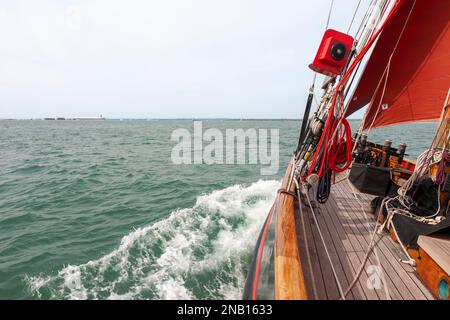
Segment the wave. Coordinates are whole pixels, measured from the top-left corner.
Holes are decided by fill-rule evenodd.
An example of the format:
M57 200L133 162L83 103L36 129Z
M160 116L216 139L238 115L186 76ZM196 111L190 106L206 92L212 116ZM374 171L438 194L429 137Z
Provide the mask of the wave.
M240 299L244 284L247 270L259 231L274 199L280 184L278 181L265 181L261 180L250 185L236 185L198 197L195 205L191 208L180 209L172 212L168 217L153 224L134 230L122 238L119 246L113 251L97 260L90 261L80 265L68 265L53 275L45 275L25 276L25 281L32 297L49 299Z

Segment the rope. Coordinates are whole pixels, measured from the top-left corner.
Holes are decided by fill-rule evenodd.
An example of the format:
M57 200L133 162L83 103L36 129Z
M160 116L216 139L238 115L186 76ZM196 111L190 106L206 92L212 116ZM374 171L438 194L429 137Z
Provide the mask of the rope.
M372 99L372 103L375 98L376 94L378 91L378 87L384 76L384 74L386 74L386 78L383 89L382 93L376 113L373 118L372 122L370 126L367 134L368 134L373 126L381 107L385 93L386 88L390 69L390 66L392 58L396 51L399 43L403 35L405 29L409 21L411 15L416 3L416 0L414 0L414 2L409 12L398 38L391 54L388 61L385 71L380 79L380 81L375 91L374 92ZM370 109L370 108L371 107L367 108L366 115ZM364 118L366 118L365 115Z
M364 25L361 30L362 22L359 29L356 35L355 34L355 39L364 46L367 42L372 36L374 32L376 27L379 23L381 18L384 14L384 9L388 0L380 1L373 1L370 6L366 15ZM377 7L377 3L380 9L377 11L374 9ZM364 33L365 29L367 31ZM361 31L361 34L358 33ZM370 21L370 25L368 25Z
M361 3L361 0L359 0L359 1L355 10L351 21L347 31L347 34L349 34L351 28L357 13Z
M436 212L430 215L424 216L420 216L410 212L410 206L408 205L403 204L399 196L392 198L385 203L386 210L388 211L388 215L391 214L400 214L414 219L420 222L430 224L435 224L440 222L433 218L436 217L440 210L440 206L439 193L438 194L438 208ZM389 203L393 200L398 200L399 202L405 209L399 208ZM440 186L438 186L438 192L440 192ZM383 226L388 224L386 221L383 225Z
M278 189L277 193L280 193L288 195L295 197L297 195L293 192L286 190L288 189L283 189L281 188L279 189Z
M388 63L377 87L373 95L372 100L372 104L382 80L385 75L385 80L382 92L377 110L367 131L368 136L370 132L373 127L374 123L377 118L378 115L381 108L384 97L390 71L391 60L393 56L394 52L392 52L388 61ZM370 109L370 105L369 107L365 113L364 118L361 124L364 126L366 118Z
M441 208L440 205L440 184L438 187L438 208L436 212L430 215L426 216L419 216L414 214L410 212L410 205L404 203L405 196L400 195L396 197L392 198L385 202L384 206L388 213L386 220L380 229L382 229L391 227L403 251L409 260L401 262L409 264L414 267L415 265L415 261L409 254L405 246L399 237L393 222L393 218L395 214L399 214L416 220L422 223L430 224L434 225L438 223L442 220L442 217L436 217L439 213ZM390 202L394 200L398 200L401 205L407 209L402 209L390 204Z
M363 30L366 28L369 18L372 14L373 10L375 6L376 0L372 0L369 5L364 16L356 33L355 34L355 39L357 39L359 40L362 35ZM360 34L361 31L361 36Z
M406 248L403 243L399 237L396 229L393 223L392 224L392 219L394 214L389 214L387 218L386 228L388 231L390 226L391 227L398 242L399 243L402 250L406 256L408 260L404 260L398 259L403 263L408 264L413 267L415 267L415 261L409 254Z
M372 14L374 7L374 1L372 1L360 26L354 39L361 40L358 38L362 37L362 34L358 37L362 25L364 24L363 30L366 28L368 19ZM363 118L357 131L356 141L358 141L362 133L362 128L365 121L367 114L367 110L364 114ZM377 20L379 22L382 16L383 16L388 5L387 5L389 1L385 0L383 4L380 7L380 12L379 16ZM386 67L377 85L373 95L369 104L370 105L373 101L376 93L386 72ZM369 31L367 31L366 36L373 33L374 27ZM353 77L355 77L361 63L360 63L357 68ZM357 144L354 144L354 149L353 147L352 154L353 153ZM354 80L352 79L350 86L353 81ZM349 92L350 88L349 86L348 90ZM378 110L377 112L376 114L378 114Z
M341 91L347 82L349 77L376 40L387 23L398 10L403 1L399 1L394 5L393 9L389 12L388 16L381 26L372 36L368 42L361 51L360 53L351 64L340 80L336 87L328 114L327 120L317 148L317 150L321 150L322 146L325 145L324 152L321 157L325 157L327 152L336 148L336 146L331 143L327 146L329 142L327 138L334 135L337 131L333 130L335 108L338 100L338 96L341 95ZM311 163L311 166L308 175L312 174L320 152L316 152ZM323 170L325 159L322 158L319 167L319 176L324 174ZM345 116L341 113L337 126L338 128L344 117ZM346 161L351 163L351 152L349 156Z
M384 229L386 225L386 228L388 231L390 226L391 227L398 242L399 243L402 250L408 259L409 260L404 260L404 261L400 259L401 262L411 265L413 268L415 265L415 261L409 254L407 250L399 237L395 227L393 223L392 224L392 219L395 213L394 211L390 211L388 208L389 203L396 198L392 198L385 202L384 206L385 205L388 212L388 215L385 222L382 226L383 230Z
M317 76L317 72L313 72L313 77L312 82L310 88L310 94L312 93L314 101L315 101L317 105L317 101L314 89ZM331 16L333 9L334 0L331 0L329 9L326 23L325 28L325 30L327 30L330 22ZM299 143L299 144L297 148L297 151L299 151L301 140L300 142L301 138L300 136ZM308 119L302 119L302 122L310 120Z
M431 147L423 152L417 159L415 168L413 174L409 178L398 191L399 196L399 200L403 206L409 208L410 204L410 200L407 196L407 194L419 177L420 178L425 173L425 169L428 169L430 165L439 162L438 158L442 159L441 151L437 150L433 147L444 121L442 121L439 125L431 144Z
M351 128L349 123L347 119L343 118L342 122L344 133L339 138L339 142L337 136L334 137L333 144L338 146L336 150L328 152L327 157L328 155L327 161L329 168L334 172L340 173L348 169L351 163L352 155L352 145ZM346 161L344 166L340 167L337 166L338 163L342 163ZM345 138L345 150L341 149L344 147L344 136ZM338 125L337 120L335 122L336 126ZM345 151L345 154L342 154L343 151Z
M308 190L306 190L305 194L310 208L312 213L313 218L319 234L320 238L325 250L327 258L330 264L334 278L340 294L342 300L345 300L345 295L343 291L342 286L337 275L335 268L330 255L328 251L327 246L322 234L314 209L312 205L308 194Z
M329 24L331 16L331 15L333 8L334 0L331 0L331 1L329 9L328 16L325 29L328 29Z
M376 246L377 241L375 241L375 237L377 233L379 220L380 220L382 209L378 213L377 218L375 222L375 226L370 239L366 254L362 262L354 279L347 290L346 289L346 294L348 294L357 282L361 275L365 265L369 259L370 254L373 250L379 266L382 266L378 255L375 249L375 244ZM352 193L354 197L360 206L365 216L368 217L363 205L357 196L354 187L349 183L347 184L351 187ZM389 290L386 283L383 277L383 285L387 299L390 300ZM368 228L370 225L368 222ZM384 203L384 198L383 201Z
M386 67L381 77L373 94L370 102L369 105L373 105L372 104L375 98L376 92L378 92L378 90L381 84L383 78L385 78L385 82L383 88L382 94L380 100L377 110L367 131L367 135L369 134L377 117L381 107L384 96L387 83L390 69L390 65L393 54L391 54ZM363 131L363 127L366 121L366 119L370 108L369 106L364 114L363 118L358 129L357 134L355 141L358 142L361 136ZM357 143L354 143L352 150L352 155L355 150L357 146Z
M449 151L445 150L442 153L442 155L438 170L436 177L436 184L440 185L439 186L444 183L445 178L446 174L445 170L446 166L446 164L450 162L450 155Z
M321 177L319 177L319 182L317 191L316 196L317 201L322 204L326 203L328 199L331 192L331 181L332 171L328 170L326 174L325 174Z
M295 185L296 183L296 188L300 217L301 221L303 234L305 235L304 239L305 247L307 248L306 251L305 249L308 262L309 270L312 272L310 272L312 279L312 286L314 297L317 301L319 298L315 281L315 278L312 265L312 261L311 256L309 250L309 243L308 238L306 235L306 230L304 218L301 207L302 207L299 184L296 179L294 179Z

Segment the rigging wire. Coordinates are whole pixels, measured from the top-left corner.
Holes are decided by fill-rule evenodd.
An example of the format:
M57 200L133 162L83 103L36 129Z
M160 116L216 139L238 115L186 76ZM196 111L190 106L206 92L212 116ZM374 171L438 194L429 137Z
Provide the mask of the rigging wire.
M332 260L322 233L317 219L316 216L315 210L314 210L310 199L308 194L308 190L307 189L305 193L308 203L308 204L311 210L312 216L314 220L314 222L318 231L319 236L324 247L325 251L326 254L331 267L332 272L342 300L346 300L344 292L336 271L334 267L334 264Z
M358 53L357 46L359 43L359 39L357 36L361 28L365 23L366 20L369 15L368 14L370 7L367 9L365 14L359 25L358 30L355 34L354 39L354 48L353 48L355 57ZM346 90L344 93L344 101L345 101L351 88L360 68L362 64L362 61L360 61L356 68L348 85L347 86ZM358 11L361 4L361 0L358 3L347 31L347 34L350 34L350 31ZM370 5L371 6L373 2L373 1Z
M294 157L299 154L304 142L305 137L308 136L309 115L311 104L313 100L317 103L315 92L315 85L317 76L317 72L313 72L313 79L309 91L309 95L307 105L303 116L301 129L300 133L299 140L297 147L294 153ZM327 30L331 19L331 15L333 10L334 0L331 0L328 12L327 21L326 20L325 30ZM317 108L321 107L319 104Z
M370 254L373 251L376 259L379 266L381 266L381 263L378 254L376 250L376 245L379 240L376 240L377 231L379 222L382 215L382 209L380 209L375 222L375 226L372 233L367 249L366 254L353 280L345 292L345 296L349 293L358 281L367 262L369 260ZM362 203L358 197L353 186L349 182L348 184L352 190L352 194L357 201L367 219L367 230L370 231L370 217L366 212ZM384 276L381 278L386 296L388 300L391 300L389 290L385 280ZM385 200L383 198L383 203Z
M332 12L333 10L334 0L331 0L330 5L328 12L327 21L326 20L325 30L327 30L329 26L330 21ZM316 72L312 72L314 73L312 83L311 88L314 88L317 76L317 74Z
M299 215L301 220L302 230L303 234L306 235L306 230L303 212L302 209L302 204L301 199L300 188L297 179L294 179L295 184L296 186L296 190L299 209ZM314 272L312 272L313 269L311 255L309 250L305 250L306 252L307 259L309 268L311 270L312 284L312 288L314 296L314 297L317 301L319 298L317 291L316 283L315 278ZM306 248L309 248L308 239L305 235L304 239Z
M375 7L375 0L372 0L369 5L364 16L356 33L355 34L355 39L359 40L362 35L362 32L366 29L369 18L372 15L374 7ZM361 35L360 33L361 31Z
M328 29L329 24L333 8L334 2L334 0L331 0L330 6L329 9L328 16L325 29Z
M334 0L331 0L330 5L328 12L327 21L326 20L325 30L327 30L329 26L330 21L332 12L333 10ZM317 76L317 74L316 72L312 72L314 73L312 82L311 89L314 90L316 80ZM314 96L315 98L315 93Z
M324 172L324 166L327 152L336 152L337 145L332 143L328 146L327 142L333 141L335 134L340 130L335 130L336 128L340 128L344 117L340 115L336 126L334 126L334 116L336 104L339 104L338 96L340 95L342 88L344 88L350 76L358 64L375 42L387 23L398 10L401 2L397 2L393 9L390 11L388 16L379 29L372 35L370 39L365 45L359 54L351 64L346 72L342 77L336 87L331 104L330 106L326 123L318 145L318 151L325 144L325 151L322 155L321 159L317 159L319 155L317 151L312 160L311 166L308 174L311 175L317 161L319 161L319 178ZM328 133L329 129L333 134ZM348 157L347 162L351 161ZM331 141L329 139L331 135Z
M357 13L360 6L362 0L359 0L359 1L356 8L352 18L349 26L347 30L347 34L349 34L351 28Z
M377 20L377 24L373 26L369 40L364 46L359 54L341 77L339 82L334 89L333 98L329 107L327 118L307 175L311 175L315 170L318 174L320 187L318 190L317 199L320 203L326 202L331 186L328 171L330 170L335 173L344 171L352 164L352 145L351 130L348 122L345 118L345 113L349 105L344 108L344 103L342 95L350 77L365 55L376 41L387 24L398 10L402 2L397 2L386 18L378 29L375 28L381 21L381 17L384 13L385 6L387 2L384 2L383 7L380 11L380 16ZM337 166L338 163L345 163L342 167ZM345 142L346 148L342 148Z
M369 128L368 134L369 133L376 119L376 117L382 105L383 100L388 80L389 71L390 69L391 61L398 47L400 41L402 37L408 23L411 15L416 3L416 0L414 0L414 2L409 12L405 22L391 54L389 58L388 63L386 67L387 71L384 72L380 80L380 83L383 78L385 73L386 73L386 78L383 89L382 93L377 110L377 111ZM377 91L378 93L378 88L377 88L374 93L372 99L372 103L375 98ZM367 114L370 108L370 105L368 109L367 107L366 114ZM364 123L361 124L364 125Z

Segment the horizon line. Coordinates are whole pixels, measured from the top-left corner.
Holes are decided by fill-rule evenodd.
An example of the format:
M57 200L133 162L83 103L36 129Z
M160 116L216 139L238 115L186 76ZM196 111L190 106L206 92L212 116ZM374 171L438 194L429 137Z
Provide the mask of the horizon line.
M192 117L170 118L116 118L108 118L104 117L102 118L98 118L98 120L106 121L111 120L115 121L132 120L168 120L166 121L175 120L193 120L191 121L200 120L236 120L238 121L243 120L247 121L252 120L259 120L264 121L277 120L281 120L296 121L303 120L303 118L250 118L252 117L247 118L219 117L215 118L207 117L204 118L200 117ZM35 121L85 121L81 118L87 119L91 118L94 120L98 117L70 117L66 118L62 117L42 117L44 118L0 118L0 120L6 121L7 120ZM347 120L362 120L362 118L351 118ZM51 118L52 120L45 119L47 118ZM56 119L58 118L65 118L63 119Z

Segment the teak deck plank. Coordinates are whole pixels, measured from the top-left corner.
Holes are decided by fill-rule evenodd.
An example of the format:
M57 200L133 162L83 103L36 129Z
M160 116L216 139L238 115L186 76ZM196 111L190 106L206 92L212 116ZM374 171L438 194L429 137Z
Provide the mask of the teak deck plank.
M326 228L322 226L323 222L326 222L328 217L324 219L321 217L325 213L317 213L317 217L327 244L332 244L335 248L339 248L340 255L332 255L330 245L327 246L329 250L334 265L337 270L344 270L345 275L343 278L342 274L337 271L339 279L344 286L352 281L361 262L364 254L360 248L354 249L351 243L342 229L342 225L339 224L340 228L338 232L331 225L331 220ZM374 291L365 293L361 283L358 283L352 291L357 299L380 299ZM312 214L309 208L303 205L303 211L307 217L307 220L310 220L311 229L316 229L316 227L313 223ZM329 282L335 282L333 274L329 271L323 278L327 278ZM338 299L340 296L337 290L335 290L334 295L329 297L329 299ZM364 284L368 277L363 274L361 278L364 282ZM327 235L328 233L335 237L332 242ZM322 263L330 268L328 259ZM323 245L319 246L323 251ZM351 299L352 297L347 296L347 299ZM342 269L337 267L342 265ZM318 238L317 241L322 242ZM342 240L337 238L342 237ZM322 253L325 257L325 252ZM349 281L345 281L346 278Z
M391 237L385 236L381 238L378 246L380 250L379 252L385 259L381 259L381 263L385 269L387 276L393 280L396 288L398 288L404 299L425 299L432 298L429 292L417 277L413 268L406 264L399 262L400 256L396 253L401 251L400 247L392 241ZM355 214L356 218L361 220L361 227L365 227L368 232L372 231L364 221L364 213L360 212L360 214ZM361 210L359 203L352 196L348 201ZM349 185L343 185L340 190L341 194L352 187ZM389 264L384 264L384 260L386 259ZM365 208L366 212L371 209ZM358 195L363 196L359 192ZM363 204L367 204L367 202L363 202ZM348 180L346 183L349 184Z
M354 265L355 275L364 259L366 253L367 247L363 245L364 241L364 234L358 232L358 224L348 216L348 208L345 207L343 203L336 201L335 194L331 194L329 201L327 203L329 209L328 211L336 226L341 226L343 232L350 242L350 248L353 248L357 258L356 264ZM359 280L359 281L365 292L368 299L383 299L384 294L378 290L369 289L367 285L370 274L364 269ZM373 256L370 256L366 265L373 265L377 264Z
M364 258L369 244L375 221L366 214L370 210L369 203L373 196L357 193L359 201L355 198L348 180L344 180L332 186L331 194L328 202L322 205L317 203L314 211L336 272L344 291L352 281ZM418 277L413 268L399 261L401 248L392 241L389 236L383 234L377 243L376 250L377 256L372 252L358 281L346 298L351 299L386 299L387 297L382 285L380 289L370 289L367 284L370 276L367 270L368 265L381 265L385 283L391 299L435 299ZM312 216L314 214L311 210L305 199L302 199L302 208L296 207L295 214L297 237L300 254L306 279L306 285L310 298L314 298L311 290L312 280L315 283L319 299L339 299L340 296L330 264ZM307 253L311 256L311 267L307 263ZM310 199L314 199L313 192L309 191ZM308 240L308 249L305 244L305 236ZM303 215L304 226L299 215ZM362 204L366 213L361 209Z
M400 247L392 241L392 239L388 236L382 237L378 246L381 259L381 263L384 267L388 277L394 280L396 289L406 298L425 299L432 298L430 293L418 278L414 269L410 266L400 262L398 252L401 252ZM353 196L348 197L349 193L348 189L351 188L347 180L347 186L343 185L340 192L346 196L347 201L355 206L356 211L353 211L355 217L359 219L361 223L360 226L365 227L368 233L373 231L374 222L372 222L370 226L366 223L364 223L368 218L361 210L360 204L355 200ZM362 203L367 206L364 210L370 210L368 206L369 200L373 197L359 193L357 195L367 199L367 200ZM389 261L389 265L385 263Z
M390 296L393 299L413 299L413 296L409 293L408 289L405 285L399 278L397 271L390 263L392 262L391 258L385 250L379 250L383 241L383 237L378 244L377 252L378 253L379 263L383 269L383 275L387 285ZM338 198L338 201L345 201L351 210L347 210L348 215L355 223L356 229L362 234L362 246L367 248L370 240L370 236L373 231L374 223L370 223L362 210L360 205L352 202L357 202L353 195L349 189L344 190L338 185L336 189L340 194L341 198ZM347 199L345 192L350 192L351 197ZM378 265L378 260L374 258L373 265ZM394 260L395 266L398 267L398 261ZM349 185L348 188L352 188ZM367 225L369 222L370 226Z
M350 256L339 254L336 255L337 258L333 259L336 265L341 265L343 273L339 272L338 275L339 279L344 286L343 290L345 291L348 286L353 281L356 270L353 269L353 265L350 260L354 261L356 257L352 251ZM332 249L337 253L347 252L345 245L343 243L344 239L340 233L336 231L334 224L321 214L318 214L318 219L321 224L326 226L326 230L323 230L323 232L330 235L333 239L332 243L333 243ZM363 299L367 298L363 291L364 291L359 282L358 282L356 286L351 290L349 294L346 298ZM341 271L340 267L338 270Z
M305 232L303 232L302 224L300 215L309 213L303 205L302 210L300 213L296 204L296 213L295 217L296 221L296 231L298 236L299 250L302 257L302 261L305 261L304 265L306 286L309 292L309 297L320 299L327 299L324 281L316 246L315 240L312 233L312 227L309 216L303 215L305 224L304 223ZM316 285L317 297L314 296L313 291L313 285L312 281ZM307 253L309 253L311 261L311 266L309 263ZM308 241L308 247L306 244L305 237Z
M415 269L406 264L399 262L399 255L395 252L400 252L401 250L399 246L393 242L391 238L387 236L381 238L379 245L380 254L385 256L385 257L390 264L386 270L391 272L387 272L389 277L393 279L397 283L400 278L404 284L397 284L400 288L400 292L406 296L405 298L412 299L405 290L405 285L407 289L415 299L434 299L429 291L419 279L415 273ZM374 225L374 220L371 224L371 228L368 227L367 223L362 223L368 219L362 211L361 213L361 208L358 202L352 195L349 199L347 196L347 201L355 206L356 206L355 217L361 220L361 227L365 227L368 232L372 232L373 229L371 229ZM349 188L352 188L348 179L340 189L341 194L348 196ZM361 203L368 206L365 209L366 213L370 210L369 203L372 197L361 193L357 193L357 195L367 199ZM392 267L398 275L397 278L391 274Z
M343 238L344 252L349 256L351 265L353 270L351 274L352 281L358 270L364 258L365 253L358 240L349 230L349 226L345 224L341 223L340 218L335 214L336 208L332 205L336 204L332 201L326 204L325 206L327 210L328 217L325 218L325 220L332 220L330 221L337 233L341 234ZM367 299L378 299L380 298L377 292L368 289L366 284L368 279L367 273L363 272L358 282L358 285L361 289Z
M322 242L316 226L313 225L315 221L311 221L313 234L319 254L320 262L322 270L327 296L328 299L338 299L340 295L337 285L334 278L330 263L328 259ZM340 263L333 263L337 274L340 279L346 276L343 271ZM331 257L332 261L338 260L338 255L333 246L327 246L328 250ZM322 234L326 243L333 243L329 234L322 229Z

